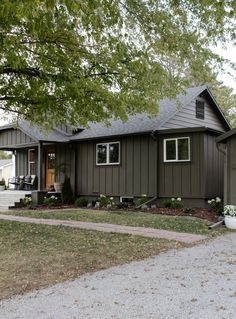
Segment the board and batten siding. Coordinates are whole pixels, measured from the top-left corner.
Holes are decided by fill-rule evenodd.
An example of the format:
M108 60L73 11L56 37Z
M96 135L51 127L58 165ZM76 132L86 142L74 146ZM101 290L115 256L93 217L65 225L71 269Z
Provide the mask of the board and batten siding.
M204 119L200 119L196 118L196 100L192 100L189 104L185 106L173 117L163 125L162 129L188 128L193 127L200 127L202 126L214 129L220 131L225 132L225 128L223 125L221 120L217 117L216 113L213 108L208 99L204 96L200 97L200 96L196 99L198 100L204 102L205 106L205 117Z
M211 199L217 197L223 197L224 179L224 154L217 149L217 145L215 141L216 136L211 134L205 134L204 137L205 160L205 169L206 191L206 198Z
M16 129L9 129L7 130L1 131L0 136L0 147L8 147L10 148L17 145L17 147L24 145L32 144L36 143L33 139L24 133L20 130Z
M135 136L131 136L116 138L109 140L105 139L97 141L91 141L81 142L77 144L77 158L76 162L77 170L76 175L77 185L76 189L78 195L96 196L100 194L105 194L109 196L139 196L146 193L149 196L156 196L157 192L157 142L152 139L149 135L137 135ZM120 165L106 165L102 166L96 165L96 144L106 142L115 142L120 141Z
M18 149L16 155L15 160L15 164L16 176L23 175L27 175L28 173L28 150L26 149Z
M171 197L192 198L205 198L205 180L204 173L205 175L204 154L204 133L200 132L198 133L194 132L196 133L172 134L160 137L159 146L159 177L158 182L159 188L159 192L158 196L160 197L173 198ZM176 138L179 137L190 137L190 161L184 162L164 162L163 145L165 138Z

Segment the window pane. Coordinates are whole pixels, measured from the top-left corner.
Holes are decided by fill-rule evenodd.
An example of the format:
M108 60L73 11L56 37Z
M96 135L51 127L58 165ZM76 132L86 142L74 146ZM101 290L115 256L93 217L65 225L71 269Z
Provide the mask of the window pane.
M29 162L35 162L35 150L29 150Z
M55 169L55 152L49 152L48 155L48 169Z
M113 144L109 144L109 163L119 163L119 143L111 143Z
M98 144L97 147L97 163L100 164L105 164L107 162L106 158L107 152L107 145L105 144Z
M31 162L29 165L29 175L32 175L36 174L36 166L34 162Z
M170 141L166 141L166 160L176 160L176 141L174 140L168 140Z
M178 139L178 160L189 160L189 146L188 139Z

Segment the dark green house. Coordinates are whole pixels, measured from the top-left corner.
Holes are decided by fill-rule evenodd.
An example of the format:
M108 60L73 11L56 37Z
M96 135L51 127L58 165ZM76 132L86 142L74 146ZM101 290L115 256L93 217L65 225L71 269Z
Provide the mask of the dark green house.
M101 194L112 196L118 199L126 197L138 197L143 194L152 197L157 197L157 201L167 198L181 197L186 205L197 206L205 206L206 200L218 196L223 197L223 154L218 149L214 139L231 128L206 85L187 89L186 95L179 95L177 101L169 100L160 101L159 117L151 118L146 114L141 114L130 116L128 121L124 123L118 120L111 122L111 126L108 127L101 123L90 123L88 128L71 131L67 125L55 128L47 135L41 132L39 128L33 127L26 121L21 122L17 129L12 125L7 125L0 127L0 149L14 151L16 156L16 175L36 174L38 178L38 190L44 190L51 189L56 177L62 181L65 174L70 177L72 186L76 195L82 195L96 198ZM56 174L55 167L63 167L64 171Z

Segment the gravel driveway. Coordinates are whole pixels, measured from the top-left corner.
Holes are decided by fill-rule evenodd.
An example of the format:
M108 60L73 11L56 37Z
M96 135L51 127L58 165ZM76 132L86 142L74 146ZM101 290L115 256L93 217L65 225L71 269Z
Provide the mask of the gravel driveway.
M114 318L119 319L139 318L146 319L193 319L230 319L236 318L236 233L231 233L222 237L194 247L171 251L146 260L112 268L92 274L83 276L77 280L58 285L33 293L0 302L0 318L9 319L108 319Z

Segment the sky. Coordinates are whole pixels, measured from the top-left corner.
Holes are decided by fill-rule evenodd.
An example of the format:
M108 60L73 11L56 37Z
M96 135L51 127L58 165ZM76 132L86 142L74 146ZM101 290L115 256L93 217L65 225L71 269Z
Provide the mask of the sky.
M220 45L215 49L213 49L214 51L215 52L232 62L236 63L236 48L235 46L234 48L232 44L228 44L226 48L224 50ZM236 92L236 71L233 70L228 68L227 70L232 73L233 77L233 79L230 75L226 74L220 74L218 77L219 80L223 81L226 86L234 88L233 89L235 94Z

